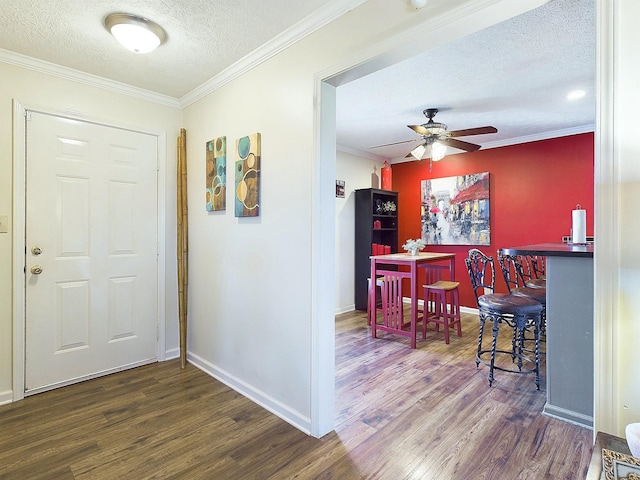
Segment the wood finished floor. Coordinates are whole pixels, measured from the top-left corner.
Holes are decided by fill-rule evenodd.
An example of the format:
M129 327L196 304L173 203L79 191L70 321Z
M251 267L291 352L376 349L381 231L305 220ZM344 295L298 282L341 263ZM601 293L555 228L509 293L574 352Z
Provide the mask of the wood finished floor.
M362 311L336 316L336 430L321 439L309 437L192 366L181 371L177 360L145 366L26 398L20 402L0 407L0 479L57 479L126 480L135 479L408 479L519 479L584 479L591 454L592 431L541 415L546 386L543 380L541 392L535 390L532 376L497 372L493 388L487 386L487 367L475 368L474 351L477 334L477 315L463 314L463 338L452 336L450 345L445 345L441 333L432 332L411 352L407 339L386 335L381 339L371 340Z

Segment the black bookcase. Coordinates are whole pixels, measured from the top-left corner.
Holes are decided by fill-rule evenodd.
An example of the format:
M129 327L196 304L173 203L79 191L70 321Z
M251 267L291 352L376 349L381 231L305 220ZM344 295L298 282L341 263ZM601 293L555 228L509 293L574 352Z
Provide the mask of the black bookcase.
M355 308L359 310L367 310L368 279L371 270L370 257L374 243L375 244L389 247L390 253L398 253L398 192L369 188L355 190L355 277L354 281L355 303ZM393 204L394 208L388 208Z

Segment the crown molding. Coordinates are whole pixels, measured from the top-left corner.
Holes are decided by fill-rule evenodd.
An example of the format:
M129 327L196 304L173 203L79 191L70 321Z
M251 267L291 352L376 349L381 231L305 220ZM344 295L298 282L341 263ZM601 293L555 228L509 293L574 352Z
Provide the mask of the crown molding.
M328 24L362 4L368 0L333 0L317 11L302 20L224 70L220 73L180 98L180 104L184 108L190 105L266 61L310 34Z
M483 150L537 141L545 140L584 133L593 132L595 131L595 124L589 124L580 126L538 133L525 136L517 137L490 142L484 142L482 146Z
M98 76L12 52L0 48L0 62L55 76L80 83L176 108L184 108L233 80L319 29L352 10L368 0L332 0L319 10L308 16L212 78L179 99Z
M102 77L59 65L30 57L3 49L0 49L0 62L31 70L69 80L121 94L130 96L175 108L180 108L180 101L176 98L172 97L112 80Z
M383 156L374 154L357 149L344 145L340 144L336 144L336 150L345 153L377 161L382 163L389 160L388 158Z

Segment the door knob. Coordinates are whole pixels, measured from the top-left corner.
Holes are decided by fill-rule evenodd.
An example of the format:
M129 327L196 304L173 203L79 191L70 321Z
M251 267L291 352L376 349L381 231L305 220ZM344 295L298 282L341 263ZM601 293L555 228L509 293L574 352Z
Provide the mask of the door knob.
M34 246L33 248L32 246L31 253L34 255L40 255L42 253L42 249L38 246Z
M30 268L30 272L35 275L37 275L41 274L43 270L41 266L39 265L34 265Z

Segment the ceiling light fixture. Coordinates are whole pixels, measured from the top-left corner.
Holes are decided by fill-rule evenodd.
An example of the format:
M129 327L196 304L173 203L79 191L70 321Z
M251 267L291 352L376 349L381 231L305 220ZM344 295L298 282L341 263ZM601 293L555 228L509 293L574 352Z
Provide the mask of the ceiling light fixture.
M581 89L576 90L572 91L567 95L567 99L571 101L577 100L584 97L586 95L586 91Z
M421 144L416 147L410 152L412 156L418 160L421 160L426 150L427 149L425 144Z
M166 34L163 28L148 19L125 13L115 13L107 16L103 22L108 31L126 48L136 53L147 53L153 51L162 43L166 40Z
M446 146L443 144L437 141L435 141L431 146L431 159L434 161L438 161L445 157L446 151Z
M414 8L419 9L425 7L428 2L428 0L411 0L411 4Z

